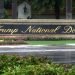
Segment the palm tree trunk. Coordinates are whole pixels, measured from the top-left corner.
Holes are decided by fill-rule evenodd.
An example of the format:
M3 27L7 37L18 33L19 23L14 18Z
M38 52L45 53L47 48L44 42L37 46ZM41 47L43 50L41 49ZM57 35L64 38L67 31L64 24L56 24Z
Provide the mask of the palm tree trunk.
M4 17L4 0L0 0L0 19L3 19Z
M72 19L72 0L66 0L66 19Z
M55 0L55 6L54 7L55 11L55 15L56 19L60 19L60 1L62 0Z
M13 19L17 19L18 15L17 17L18 14L17 13L17 0L12 0L12 17Z

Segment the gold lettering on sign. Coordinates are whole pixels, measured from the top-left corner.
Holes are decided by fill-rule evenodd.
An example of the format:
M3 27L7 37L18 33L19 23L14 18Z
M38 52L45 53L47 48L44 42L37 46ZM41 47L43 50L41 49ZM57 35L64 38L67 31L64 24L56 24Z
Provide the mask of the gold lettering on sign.
M19 31L17 30L19 29L3 29L3 26L0 26L0 32L4 33L8 33L13 34Z
M14 33L18 32L18 29L0 29L0 32L5 33L9 33L14 34Z
M75 28L74 28L71 26L65 26L64 28L64 32L62 33L75 33Z
M25 32L34 33L56 33L61 27L62 26L58 26L55 28L50 28L52 29L46 28L38 27L37 29L34 25L34 27L30 26L24 31L21 32L23 33L27 33Z

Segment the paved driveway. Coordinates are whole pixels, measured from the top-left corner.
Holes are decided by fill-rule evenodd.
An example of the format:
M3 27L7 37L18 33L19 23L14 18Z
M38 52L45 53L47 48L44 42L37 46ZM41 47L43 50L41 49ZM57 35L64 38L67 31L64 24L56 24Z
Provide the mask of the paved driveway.
M32 56L41 56L45 57L45 56L50 59L51 59L56 63L75 63L75 47L73 46L50 46L36 45L38 46L34 45L15 45L17 46L13 45L15 46L11 45L6 45L4 46L0 46L0 54L17 54L23 56L31 55Z

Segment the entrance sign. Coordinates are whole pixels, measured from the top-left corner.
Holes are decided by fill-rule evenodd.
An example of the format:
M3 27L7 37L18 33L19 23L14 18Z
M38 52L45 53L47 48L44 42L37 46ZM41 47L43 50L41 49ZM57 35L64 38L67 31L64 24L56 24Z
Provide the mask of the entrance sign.
M16 37L21 38L34 38L34 40L36 36L37 39L42 38L49 38L47 39L52 38L75 38L75 20L53 20L49 19L51 20L45 19L27 19L29 20L21 19L12 19L4 20L6 19L2 20L4 19L0 20L0 38L18 38Z
M65 25L59 24L61 25L55 24L57 25L51 24L39 24L39 23L35 25L36 24L27 24L23 23L25 24L1 24L0 27L0 34L10 34L8 35L13 34L13 35L16 34L25 34L23 35L28 34L33 34L31 35L38 34L75 34L75 25L69 25L63 24Z

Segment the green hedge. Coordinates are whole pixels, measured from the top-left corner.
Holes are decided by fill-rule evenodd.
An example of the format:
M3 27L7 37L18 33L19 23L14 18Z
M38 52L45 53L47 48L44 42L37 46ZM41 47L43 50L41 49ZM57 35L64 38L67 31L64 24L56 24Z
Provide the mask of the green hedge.
M75 65L67 64L69 65L65 64L55 64L51 62L51 61L46 58L39 57L41 58L37 57L32 57L34 56L28 57L23 57L11 55L0 55L0 75L75 75Z

